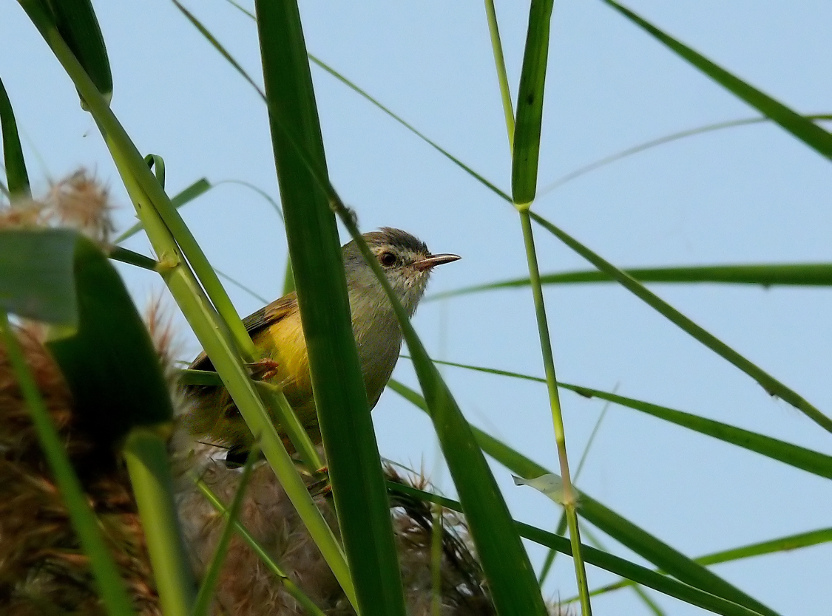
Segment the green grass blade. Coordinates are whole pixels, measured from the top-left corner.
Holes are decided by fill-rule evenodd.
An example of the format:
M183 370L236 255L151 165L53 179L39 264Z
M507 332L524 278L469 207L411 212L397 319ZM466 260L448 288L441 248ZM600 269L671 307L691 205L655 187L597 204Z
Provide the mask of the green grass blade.
M116 261L151 271L157 271L159 263L154 259L127 249L120 247L114 247L110 249L109 258Z
M582 491L580 503L581 516L618 541L644 558L688 584L765 614L774 614L774 612L641 528L611 510ZM484 452L521 477L533 478L552 472L476 427L471 427L477 442ZM392 379L387 386L422 410L426 410L426 402L417 392ZM587 555L587 562L597 563Z
M2 131L2 143L7 187L10 197L21 195L26 195L30 194L29 181L24 158L12 105L1 79L0 80L0 131Z
M172 206L177 209L200 196L206 192L212 187L206 178L201 178L170 199ZM114 240L113 244L118 244L139 232L143 227L142 223L138 222L131 227Z
M814 546L824 543L832 542L832 527L782 537L714 553L697 558L696 561L704 565L710 565L779 552Z
M266 566L272 574L278 577L286 590L310 616L324 616L324 614L294 582L286 574L270 555L267 549L260 545L249 531L238 521L234 520L233 525L236 532ZM226 519L230 518L231 512L205 482L195 475L192 479L197 487L203 495L215 509L219 513Z
M695 558L694 561L702 565L711 565L780 552L814 546L832 541L832 527L795 534L713 553ZM600 587L592 591L593 596L627 587L634 583L630 580L624 580ZM578 599L575 597L564 602L570 602Z
M163 376L158 356L144 323L118 273L100 249L87 238L76 231L72 278L79 318L77 328L57 326L50 329L47 346L58 364L71 390L78 412L83 412L96 442L116 445L134 426L154 426L172 422L173 414L168 385Z
M793 444L717 421L665 407L618 395L589 388L568 385L561 382L560 386L571 390L585 397L596 397L643 412L666 421L761 454L789 465L823 477L832 479L832 456L813 451Z
M774 286L832 286L832 263L796 263L792 264L742 264L648 268L629 268L621 271L641 283L655 283L688 284L700 283L758 285L766 288ZM593 270L581 270L556 273L542 274L540 278L542 284L586 284L615 282L615 277L608 272ZM530 278L517 278L480 285L476 285L433 295L425 299L430 301L451 297L501 289L526 287L530 285Z
M720 614L736 616L759 616L759 612L678 581L609 553L582 544L582 551L586 557L586 561L600 568L626 577L638 583L695 606ZM571 545L568 539L530 525L515 521L514 524L520 535L529 540L571 556ZM454 511L464 512L464 507L457 501L394 482L389 482L388 487L393 491L398 491L413 497L437 504Z
M359 246L366 261L372 268L383 287L395 311L406 342L426 401L425 406L432 421L444 456L463 505L467 521L497 612L503 615L514 614L531 615L547 613L527 554L513 526L509 511L482 453L475 441L471 429L438 371L430 359L382 270L361 236L350 213L341 203L336 210L343 223Z
M543 364L545 369L547 388L562 482L562 497L559 502L563 505L572 546L573 562L577 584L581 598L581 609L584 616L591 616L591 607L584 563L581 554L580 530L577 513L577 497L573 488L567 452L562 412L558 390L554 360L542 288L539 277L539 269L530 218L528 209L522 209L519 213L522 227L532 290Z
M167 447L167 435L161 431L145 428L135 428L128 434L123 451L134 492L163 613L170 616L189 616L196 599L196 588L186 546L180 530Z
M810 147L827 158L832 158L832 135L816 124L717 65L689 47L670 36L625 7L613 0L604 0L606 3L661 42L681 57L748 104L755 108Z
M364 616L375 614L392 616L406 613L384 479L351 324L348 297L335 220L327 199L326 163L311 78L297 4L293 2L274 3L260 0L255 3L271 131L292 264L307 345L312 382L339 523L358 602L353 604Z
M508 137L509 149L513 151L515 127L514 112L510 91L499 29L493 0L485 0L485 8L493 54L498 80Z
M174 4L200 33L233 67L255 90L265 102L266 96L259 86L208 29L189 11L177 0L173 0Z
M532 0L530 8L526 42L517 103L517 111L512 152L512 192L513 202L519 206L531 203L535 197L537 181L545 81L549 47L550 24L554 0Z
M777 439L720 422L667 407L583 386L560 382L558 386L576 393L585 398L596 397L623 406L644 412L658 418L763 455L789 465L826 478L832 478L832 456L821 453ZM435 360L435 363L498 375L524 379L546 384L545 379L524 374L444 361Z
M113 92L113 80L104 40L92 5L91 0L53 0L42 3L49 8L55 26L101 95L109 102ZM82 96L82 106L85 98Z
M638 597L645 605L646 608L656 616L666 616L664 611L660 607L644 590L639 584L634 583L630 583L630 586ZM593 533L586 529L585 534L592 543L600 549L607 551L606 550L598 537ZM564 603L574 602L579 598L577 597L569 601L564 601Z
M637 145L617 152L576 169L562 176L542 189L538 195L542 196L586 174L633 155L659 146L689 137L729 128L761 123L770 122L772 118L764 117L756 117L754 118L745 118L705 125L667 135L641 143ZM832 114L812 114L802 116L808 120L832 120Z
M126 615L134 613L124 585L112 556L101 534L99 523L89 504L42 398L15 335L12 330L6 312L0 311L0 332L12 367L29 410L45 456L68 510L70 518L79 538L83 550L90 560L90 566L103 602L111 614Z
M532 212L531 217L539 224L549 231L574 251L589 261L595 267L613 277L625 288L691 336L757 381L770 395L779 397L796 408L827 431L832 432L832 420L796 392L766 372L654 294L630 276L623 272L542 217Z
M224 517L225 525L217 542L213 555L202 580L193 609L192 616L207 616L209 612L225 558L241 511L244 498L255 460L259 457L260 451L256 444L249 452L239 480L235 494L230 507Z

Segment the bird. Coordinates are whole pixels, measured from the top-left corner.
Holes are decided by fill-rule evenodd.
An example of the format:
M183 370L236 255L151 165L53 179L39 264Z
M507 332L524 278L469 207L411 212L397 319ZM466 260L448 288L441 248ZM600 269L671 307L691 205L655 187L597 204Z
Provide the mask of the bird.
M252 376L279 386L313 443L320 444L321 440L309 370L309 364L296 293L290 292L248 316L243 323L261 359L252 366ZM370 410L375 407L397 363L402 341L402 334L393 308L378 279L363 257L354 240L341 247L351 313L351 321ZM400 229L385 227L362 236L409 316L413 316L424 293L433 267L461 259L454 253L431 254L424 242ZM189 410L186 416L187 429L193 437L204 438L228 449L227 460L244 460L253 442L253 437L227 390L223 386L187 385L183 389ZM190 365L190 369L213 371L211 361L203 351ZM277 430L289 452L294 454L294 447L278 424Z

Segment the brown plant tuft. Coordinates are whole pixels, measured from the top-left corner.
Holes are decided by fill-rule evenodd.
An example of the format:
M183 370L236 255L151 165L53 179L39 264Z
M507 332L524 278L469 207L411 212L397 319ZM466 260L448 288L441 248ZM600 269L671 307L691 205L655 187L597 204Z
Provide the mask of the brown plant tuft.
M86 557L82 551L66 507L42 452L25 403L4 346L0 346L0 613L28 615L55 614L106 614L98 597ZM16 333L45 404L60 434L92 508L99 518L105 539L109 544L138 614L152 616L160 613L142 532L128 478L109 448L102 449L76 424L71 395L58 369L33 329L21 329Z

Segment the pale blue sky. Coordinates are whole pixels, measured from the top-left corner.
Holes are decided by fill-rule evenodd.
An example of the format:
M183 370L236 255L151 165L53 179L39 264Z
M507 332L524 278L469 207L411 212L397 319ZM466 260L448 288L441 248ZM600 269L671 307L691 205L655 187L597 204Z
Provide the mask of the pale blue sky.
M699 136L651 150L594 172L540 198L534 208L618 266L720 263L829 261L832 176L828 162L774 125L756 125ZM829 525L832 496L828 482L624 409L611 408L577 485L590 495L692 556ZM307 48L493 182L508 191L509 154L483 6L475 2L348 2L302 1ZM96 2L114 73L114 110L142 152L163 155L171 193L199 179L247 181L277 197L265 108L254 92L168 1L149 0L139 3ZM644 141L703 124L758 115L601 2L563 1L554 9L539 183L542 187L583 164ZM436 271L431 292L524 275L525 263L518 220L511 208L432 149L325 73L312 69L334 187L357 212L363 229L394 225L415 233L435 251L459 253L464 260ZM829 435L674 327L628 293L609 284L546 290L559 378L691 411L832 454ZM801 113L832 112L832 80L825 69L832 4L819 2L632 1L627 6L723 66ZM829 290L654 286L657 294L831 414L832 296ZM0 8L0 73L16 111L32 179L37 187L85 165L111 185L121 228L133 223L132 209L91 119L79 108L73 88L16 2ZM530 293L521 289L424 304L414 322L434 357L541 375L542 370ZM244 187L221 184L183 212L214 265L269 298L279 295L286 251L281 222L262 198ZM545 387L448 368L444 373L469 419L552 469L557 463ZM715 567L718 573L782 614L829 614L832 549L829 545ZM374 411L382 455L425 469L448 493L452 491L425 418L388 391ZM258 82L259 53L254 23L222 0L187 3ZM529 3L504 1L497 6L510 80L517 87ZM514 487L506 470L494 468L517 518L550 528L560 513L552 503L527 488ZM563 393L569 453L575 466L602 405ZM577 255L536 229L542 271L588 268ZM648 613L630 592L619 592L594 600L596 614ZM554 597L574 594L571 563L563 557L546 589ZM126 272L139 304L147 302L161 283L146 273ZM242 315L259 308L259 300L228 287ZM660 595L653 595L674 616L702 612ZM415 385L409 362L402 360L395 377ZM614 579L590 567L592 586ZM182 326L189 357L199 349ZM147 252L147 240L134 238L128 247ZM628 556L610 540L606 547Z

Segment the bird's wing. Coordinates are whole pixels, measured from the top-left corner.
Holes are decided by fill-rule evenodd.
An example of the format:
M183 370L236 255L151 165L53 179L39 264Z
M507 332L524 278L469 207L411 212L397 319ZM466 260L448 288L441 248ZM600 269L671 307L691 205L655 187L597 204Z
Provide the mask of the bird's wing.
M279 321L296 309L297 299L295 291L288 294L274 301L243 319L243 324L247 332L253 338L260 332L269 326ZM203 370L214 370L213 366L206 354L203 351L192 363L188 369Z

